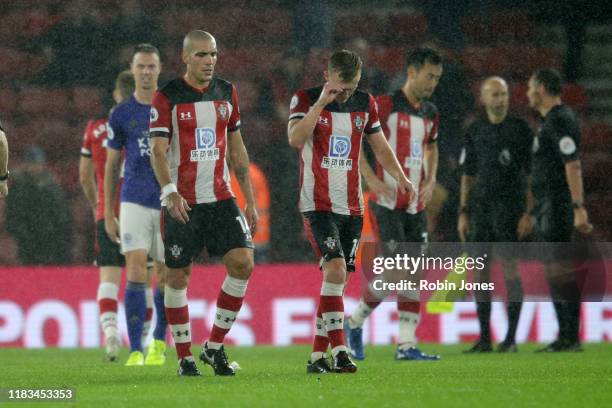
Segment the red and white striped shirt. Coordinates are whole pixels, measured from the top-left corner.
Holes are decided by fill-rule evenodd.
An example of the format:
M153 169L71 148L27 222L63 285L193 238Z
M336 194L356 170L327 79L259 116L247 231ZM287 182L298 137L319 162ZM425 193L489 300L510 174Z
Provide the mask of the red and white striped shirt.
M215 77L206 89L200 90L192 87L184 79L180 78L172 81L155 93L152 103L150 129L151 135L167 134L170 140L168 156L168 162L172 181L176 184L179 194L191 204L210 203L234 197L230 183L230 174L226 160L227 140L228 133L240 129L240 115L236 89L231 83Z
M429 102L424 102L418 107L411 105L402 91L398 90L391 94L377 97L378 104L383 131L400 164L403 168L406 176L413 184L418 200L408 201L408 195L399 191L396 180L378 164L376 173L386 184L395 188L393 196L389 198L372 196L374 200L380 205L390 209L400 209L412 214L416 214L425 208L422 195L422 186L425 177L424 160L424 153L425 145L436 142L438 135L438 113L435 105Z
M370 94L357 90L345 104L339 104L334 102L326 106L320 115L312 136L301 149L300 172L300 212L315 211L327 211L347 215L363 215L363 200L359 167L359 157L361 153L361 143L364 134L372 134L381 130L376 103ZM320 96L322 86L298 91L291 100L289 120L303 118Z

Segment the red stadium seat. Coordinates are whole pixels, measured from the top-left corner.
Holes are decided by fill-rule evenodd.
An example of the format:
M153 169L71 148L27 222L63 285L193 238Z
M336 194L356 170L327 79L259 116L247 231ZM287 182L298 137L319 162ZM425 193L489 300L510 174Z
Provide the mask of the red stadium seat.
M566 84L563 88L561 98L564 103L570 106L574 109L579 112L586 112L588 105L588 100L585 88L578 84Z
M425 15L421 12L414 11L416 12L397 12L390 14L388 18L386 32L387 34L386 39L387 43L405 47L408 42L408 44L421 43L425 38L427 33L428 25ZM375 29L381 29L376 27L375 27Z
M240 110L244 112L248 112L253 111L256 107L259 95L259 90L257 89L257 85L250 81L246 80L238 80L234 82L237 92L239 96L239 100Z
M100 89L92 87L76 87L72 89L72 111L83 116L92 117L103 113L103 97Z
M378 46L376 47L371 47L369 53L368 62L376 67L380 70L390 75L394 75L403 70L406 64L405 57L406 52L403 48L397 47L388 47Z
M3 115L2 119L6 120L5 115L17 112L18 110L18 94L15 89L9 88L0 88L0 111Z
M59 89L36 87L32 87L30 88L26 88L21 91L19 97L19 108L21 112L29 114L51 114L55 115L68 112L70 105L68 92L63 89Z

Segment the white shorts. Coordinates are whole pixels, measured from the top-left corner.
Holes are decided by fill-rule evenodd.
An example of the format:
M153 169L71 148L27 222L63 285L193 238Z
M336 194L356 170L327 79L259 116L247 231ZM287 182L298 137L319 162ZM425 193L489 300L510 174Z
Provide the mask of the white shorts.
M156 261L164 262L164 248L160 228L160 210L148 208L138 204L125 202L120 203L120 230L121 252L124 254L131 251L138 250L146 250L150 258Z

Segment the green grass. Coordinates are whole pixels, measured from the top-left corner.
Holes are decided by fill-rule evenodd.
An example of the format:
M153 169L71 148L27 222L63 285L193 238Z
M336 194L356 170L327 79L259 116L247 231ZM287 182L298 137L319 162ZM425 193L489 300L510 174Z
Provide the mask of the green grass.
M309 347L280 347L228 348L230 361L237 360L243 368L232 378L214 377L210 368L199 364L204 376L199 378L178 378L175 373L176 366L173 349L168 352L169 358L164 367L125 367L121 364L102 363L102 350L38 350L0 349L0 387L42 388L67 387L76 389L76 402L69 403L1 404L13 406L152 407L271 407L331 406L338 407L479 407L495 408L508 407L589 407L610 406L612 399L612 347L607 344L586 344L584 353L534 354L535 345L522 345L518 354L461 355L464 346L423 345L424 350L442 354L440 362L394 362L392 347L367 347L367 360L359 363L359 371L353 375L328 374L320 376L305 374L305 363L309 354ZM127 351L123 350L122 359L127 358Z

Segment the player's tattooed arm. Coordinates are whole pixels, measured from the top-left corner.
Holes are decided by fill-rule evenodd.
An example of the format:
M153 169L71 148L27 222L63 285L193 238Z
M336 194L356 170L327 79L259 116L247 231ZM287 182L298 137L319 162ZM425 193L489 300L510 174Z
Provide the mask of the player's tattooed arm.
M119 228L117 220L114 213L117 188L119 181L119 176L121 161L121 151L111 148L107 148L107 158L105 166L104 187L104 196L105 210L104 215L105 227L108 237L114 242L119 242Z
M363 177L369 191L389 199L393 196L393 189L389 186L382 180L378 178L376 174L369 164L364 154L361 154L359 160L359 164L360 172Z
M229 134L228 141L229 160L239 183L241 191L245 197L246 205L244 212L252 234L255 235L257 228L258 217L250 176L250 169L249 171L250 162L240 131L238 130Z
M375 154L377 160L388 173L397 181L399 190L404 193L408 193L411 201L414 197L415 191L411 182L407 179L403 170L395 154L386 139L382 131L379 131L368 136L368 140Z

